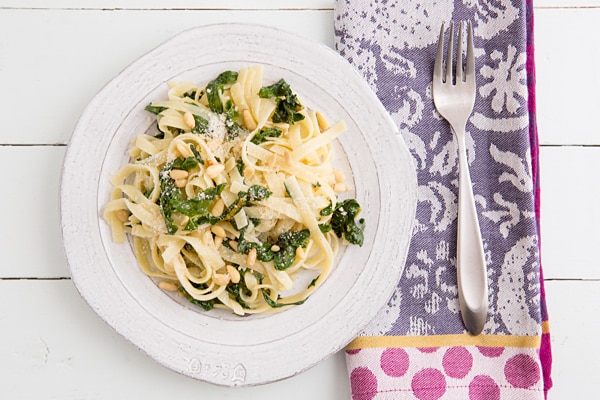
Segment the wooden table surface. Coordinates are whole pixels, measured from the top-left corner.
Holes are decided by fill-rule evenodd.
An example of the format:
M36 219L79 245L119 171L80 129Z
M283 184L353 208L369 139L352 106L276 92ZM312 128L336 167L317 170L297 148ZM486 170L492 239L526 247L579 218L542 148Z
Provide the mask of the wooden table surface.
M0 396L4 399L152 399L181 398L266 400L283 399L350 399L349 386L343 354L337 354L296 377L261 387L226 389L178 375L152 361L100 320L80 297L71 281L62 246L58 208L61 164L71 134L78 117L95 93L132 61L180 31L199 25L226 22L255 22L289 30L333 47L333 0L226 0L217 2L206 0L54 0L0 0L0 107L4 113L0 130L0 168L3 172L0 214L0 241L3 260L0 266ZM600 126L598 119L600 99L600 0L535 0L535 16L538 122L541 147L540 156L542 199L542 256L554 354L552 399L597 398L596 380L600 369L600 343L595 336L600 329L600 269L595 258L600 241L600 182Z

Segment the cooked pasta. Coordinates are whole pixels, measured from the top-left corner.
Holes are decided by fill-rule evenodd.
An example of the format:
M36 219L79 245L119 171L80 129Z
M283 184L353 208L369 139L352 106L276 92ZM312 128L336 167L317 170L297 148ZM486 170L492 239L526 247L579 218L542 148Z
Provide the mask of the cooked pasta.
M310 294L320 286L330 273L340 242L362 245L363 221L354 222L361 207L353 200L338 201L338 194L348 190L343 173L333 168L332 142L347 129L343 120L330 126L320 113L304 107L284 79L264 87L262 66L252 66L238 71L225 71L202 88L192 83L169 83L167 100L153 101L145 109L156 115L157 135L141 134L134 139L129 150L130 160L112 179L113 190L104 210L104 218L110 224L114 241L123 242L130 236L134 253L143 272L154 279L163 290L177 292L207 310L217 307L227 308L239 315L265 312L303 303Z

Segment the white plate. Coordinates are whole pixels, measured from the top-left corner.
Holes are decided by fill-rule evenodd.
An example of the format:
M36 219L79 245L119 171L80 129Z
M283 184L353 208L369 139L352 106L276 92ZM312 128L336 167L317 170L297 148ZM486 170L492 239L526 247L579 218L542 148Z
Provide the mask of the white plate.
M222 24L201 27L183 32L133 63L103 88L88 105L74 130L64 162L61 185L61 212L64 244L74 284L95 312L122 335L161 364L188 376L225 386L257 385L289 377L310 367L341 349L355 337L386 303L401 276L409 244L416 203L416 177L411 157L393 122L371 90L347 62L330 48L282 31L257 25ZM339 140L337 155L363 211L361 215L367 222L363 247L352 246L343 251L334 270L324 284L304 304L274 314L241 318L221 311L207 312L168 296L140 271L129 245L112 243L109 226L100 217L110 191L109 177L125 163L130 139L152 126L151 116L142 109L152 100L164 98L169 80L205 82L227 69L236 70L254 64L263 64L265 85L284 77L307 107L323 112L330 121L345 120L349 129Z

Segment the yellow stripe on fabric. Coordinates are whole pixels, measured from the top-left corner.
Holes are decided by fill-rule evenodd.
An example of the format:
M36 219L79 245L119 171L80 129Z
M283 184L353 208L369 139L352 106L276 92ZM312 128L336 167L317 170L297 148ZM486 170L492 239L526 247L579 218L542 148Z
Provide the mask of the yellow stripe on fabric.
M547 334L550 333L550 328L549 321L543 321L541 327L542 325L542 332L543 334Z
M413 336L365 336L354 339L346 348L346 350L353 350L365 348L398 348L415 347L420 348L437 347L460 346L501 347L526 348L539 348L541 343L541 336L485 335L474 336L467 334L457 334L455 335Z

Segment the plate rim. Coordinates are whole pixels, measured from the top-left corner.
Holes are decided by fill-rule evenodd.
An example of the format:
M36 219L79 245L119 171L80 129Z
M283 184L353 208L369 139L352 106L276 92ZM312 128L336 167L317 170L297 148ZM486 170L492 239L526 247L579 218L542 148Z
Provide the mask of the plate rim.
M242 23L204 25L185 30L165 41L131 63L105 85L101 89L88 104L78 120L68 144L62 167L60 185L60 209L63 244L72 280L81 296L101 318L115 330L153 359L171 369L197 379L223 386L249 386L267 383L290 377L313 366L341 349L366 326L373 316L357 318L362 322L356 323L343 334L339 341L328 347L324 353L314 356L303 364L277 373L271 373L254 380L240 379L223 380L202 371L205 366L199 358L191 358L183 362L167 357L151 345L139 342L139 328L123 326L123 321L113 315L114 311L89 293L89 276L82 275L81 264L88 262L93 263L98 249L85 249L74 247L73 239L77 234L69 219L74 217L70 202L78 187L77 183L72 181L74 164L82 157L78 141L82 135L81 130L94 119L91 114L101 97L121 83L120 79L175 43L201 32L205 34L217 31L221 34L240 35L239 38L255 35L277 34L279 38L283 37L295 43L314 48L315 53L333 60L345 68L345 72L353 74L353 83L359 84L361 93L368 96L372 107L379 111L381 120L393 131L395 138L387 134L386 145L399 151L396 158L409 166L402 182L392 178L391 183L402 184L403 189L407 190L400 198L405 209L402 222L409 233L412 233L416 204L417 181L412 158L400 134L396 125L367 84L349 64L336 52L325 45L287 31L265 25ZM411 235L408 234L387 258L395 257L399 268L393 272L391 281L383 292L371 300L375 301L383 307L391 295L404 267ZM386 199L392 197L400 190L390 183L384 190ZM94 219L90 212L95 210L77 210L77 217L86 216L90 221ZM99 278L100 272L92 272L90 277ZM188 344L183 337L178 344ZM234 375L237 364L231 363ZM389 208L385 212L390 213L390 204L385 205Z

